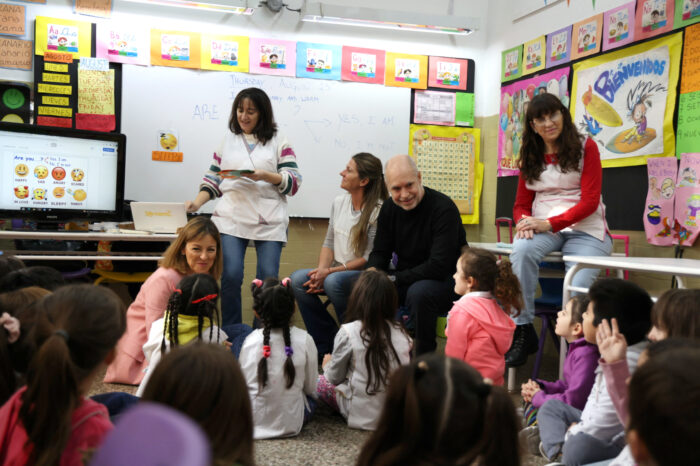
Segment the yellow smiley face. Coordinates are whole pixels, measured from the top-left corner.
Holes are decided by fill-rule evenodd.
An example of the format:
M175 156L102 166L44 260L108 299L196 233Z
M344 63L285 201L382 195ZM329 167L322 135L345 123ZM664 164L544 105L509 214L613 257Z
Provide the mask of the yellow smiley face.
M65 189L62 187L57 187L53 189L53 194L55 198L62 198L65 194Z
M14 188L14 192L15 196L19 199L23 199L27 198L29 193L29 189L28 186L18 186Z
M87 196L86 191L85 191L81 189L77 189L73 194L73 196L75 200L80 202L85 200Z
M48 175L49 171L47 167L42 165L38 166L34 169L34 175L39 179L45 179Z
M44 200L45 198L46 192L44 189L40 188L35 188L33 191L33 199L36 200Z
M23 177L27 175L29 171L27 165L21 163L17 165L16 164L15 171L16 175L20 177Z
M166 150L170 150L174 149L177 145L177 138L173 134L169 133L160 133L160 145Z
M82 169L76 168L71 171L71 176L73 180L77 182L82 180L84 177L84 172Z

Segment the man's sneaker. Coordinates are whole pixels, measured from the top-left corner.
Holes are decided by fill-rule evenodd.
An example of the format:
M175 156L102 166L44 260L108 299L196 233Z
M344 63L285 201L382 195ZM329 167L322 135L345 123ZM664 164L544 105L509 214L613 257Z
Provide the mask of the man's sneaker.
M516 367L524 365L526 363L528 355L537 352L539 345L539 340L533 325L529 324L517 325L515 330L511 347L505 356L506 365L510 367Z
M535 425L535 426L526 427L519 432L519 438L520 444L526 448L529 453L536 456L540 454L539 446L541 442L540 443L539 427Z

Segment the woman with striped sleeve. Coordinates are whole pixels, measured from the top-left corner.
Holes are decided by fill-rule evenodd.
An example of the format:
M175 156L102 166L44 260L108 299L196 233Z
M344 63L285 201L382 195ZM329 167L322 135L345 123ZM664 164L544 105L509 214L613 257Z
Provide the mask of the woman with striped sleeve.
M195 199L186 203L188 212L197 211L204 203L216 197L220 197L212 217L221 234L224 259L224 266L222 278L222 325L241 323L241 287L243 276L245 252L249 241L254 241L257 255L257 278L277 277L282 247L287 240L288 214L286 197L296 195L302 180L296 161L296 155L284 136L278 133L269 96L260 88L249 88L240 91L234 100L229 121L229 130L215 153Z

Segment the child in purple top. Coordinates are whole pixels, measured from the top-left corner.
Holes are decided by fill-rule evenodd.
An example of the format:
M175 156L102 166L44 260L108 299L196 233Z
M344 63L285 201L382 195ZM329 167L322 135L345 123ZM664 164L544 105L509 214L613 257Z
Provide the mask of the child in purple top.
M568 302L565 308L558 313L555 332L559 336L566 339L569 344L569 349L564 365L562 379L552 382L537 380L530 380L521 386L521 396L526 403L531 403L533 408L539 409L546 400L557 399L578 409L583 409L594 382L595 376L594 372L598 363L599 354L597 346L586 341L583 328L583 314L588 306L589 300L587 295L576 295ZM525 412L527 425L534 425L536 412L526 407Z

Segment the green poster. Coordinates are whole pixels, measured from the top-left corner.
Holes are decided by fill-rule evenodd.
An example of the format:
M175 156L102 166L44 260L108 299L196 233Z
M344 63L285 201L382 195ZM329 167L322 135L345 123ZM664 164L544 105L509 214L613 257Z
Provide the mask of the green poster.
M680 95L678 114L677 136L676 153L679 158L682 153L697 153L700 146L700 91Z
M474 127L474 93L468 93L456 92L456 103L455 124L458 126L463 126Z
M519 77L522 76L523 68L522 58L523 52L523 46L522 45L503 51L501 65L502 63L501 82L510 81Z

